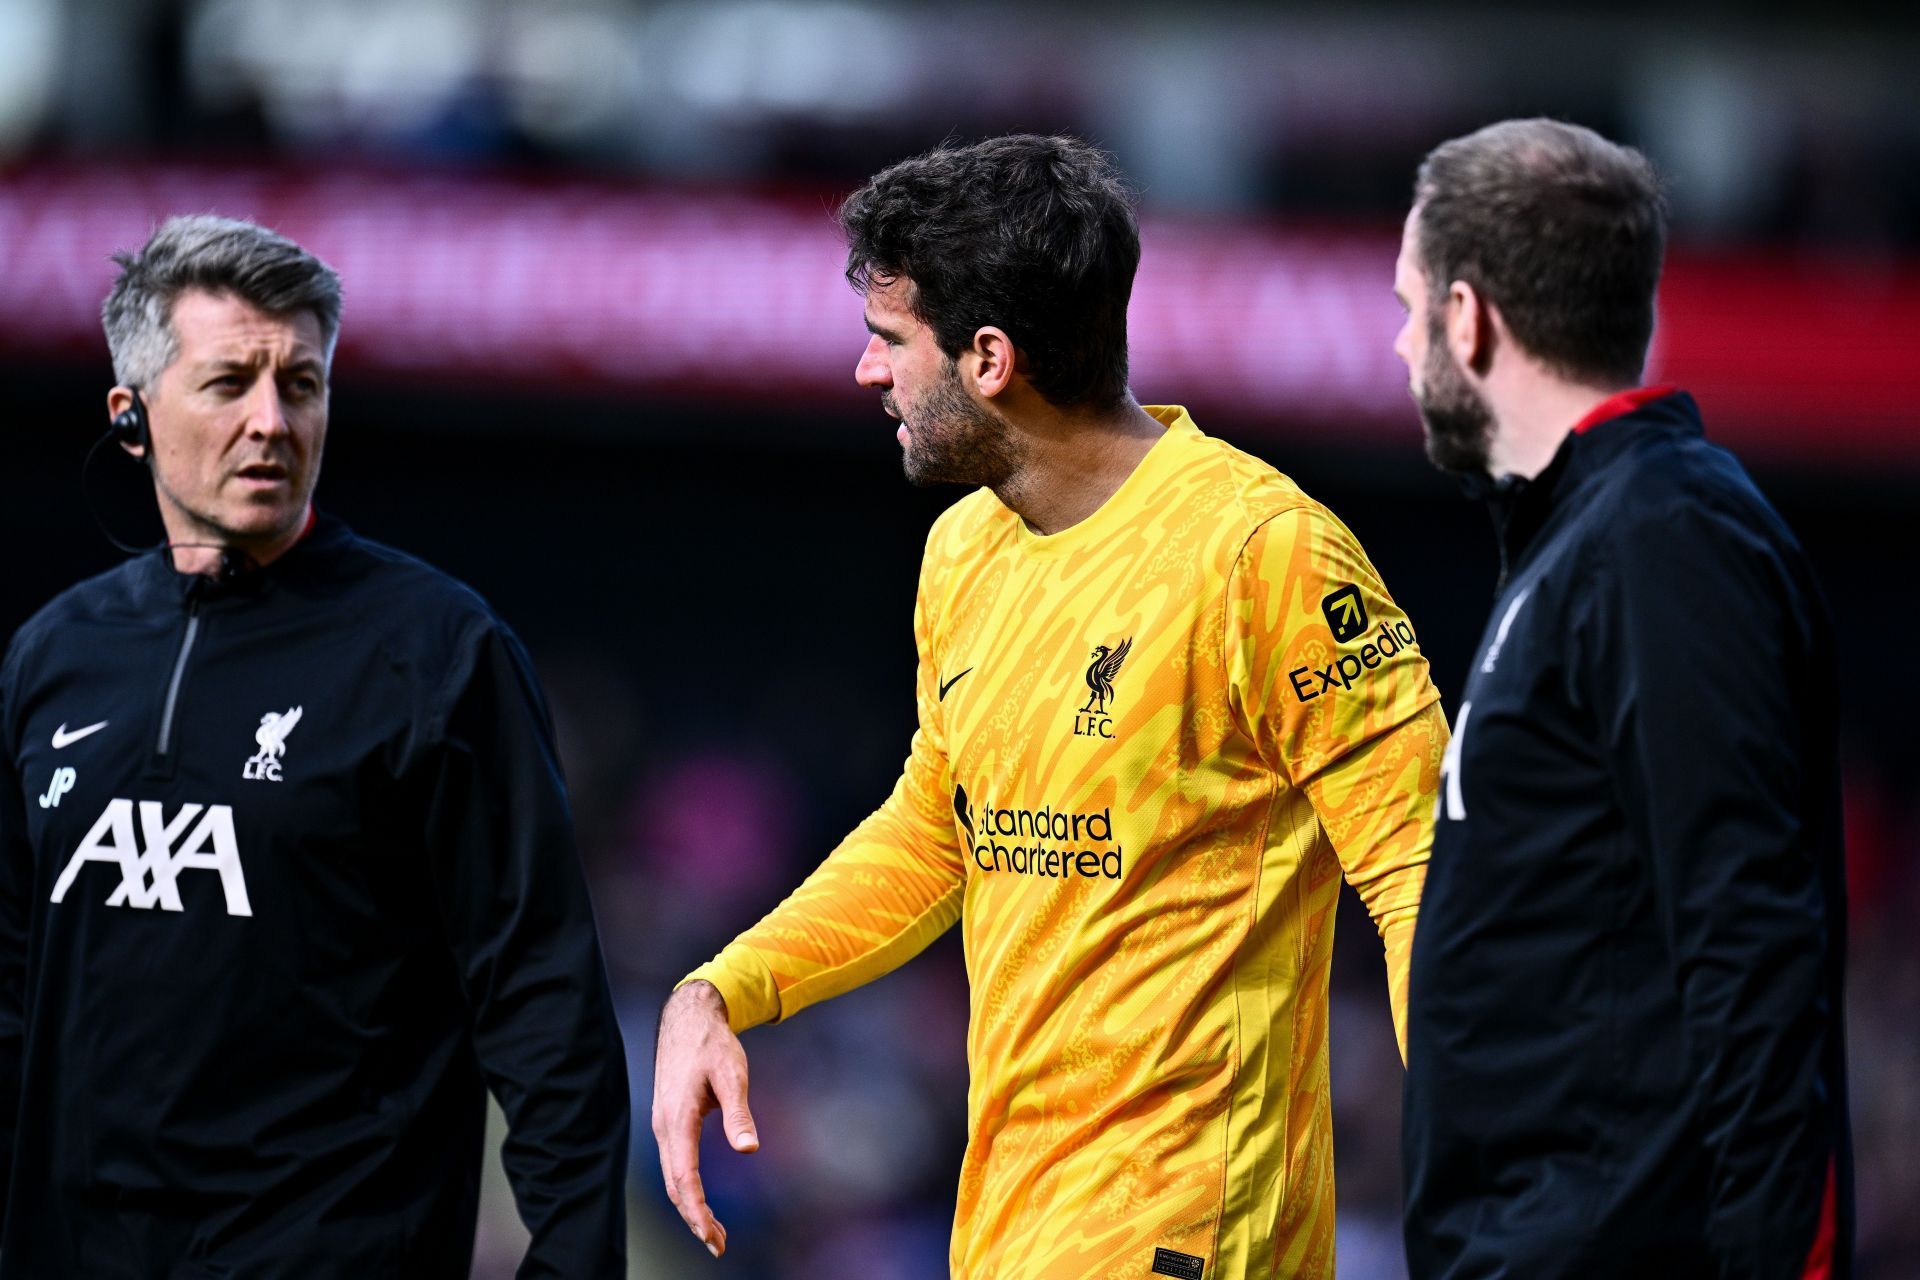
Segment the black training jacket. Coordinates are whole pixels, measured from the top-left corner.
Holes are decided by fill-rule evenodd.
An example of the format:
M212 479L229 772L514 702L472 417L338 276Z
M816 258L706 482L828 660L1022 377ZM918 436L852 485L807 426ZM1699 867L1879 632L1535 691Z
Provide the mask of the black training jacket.
M487 1089L501 1102L511 1128L503 1159L533 1242L520 1276L576 1279L624 1276L623 1186L629 1125L624 1059L543 699L518 641L476 595L436 571L322 518L282 559L235 582L178 573L160 556L143 556L61 595L17 633L0 668L0 1169L6 1181L0 1277L118 1280L466 1278L471 1263Z
M1506 572L1455 717L1411 964L1404 1120L1405 1232L1414 1280L1553 1280L1558 1277L1774 1278L1849 1274L1852 1219L1841 1000L1844 894L1833 642L1829 619L1803 550L1731 455L1704 440L1692 398L1659 388L1617 397L1530 483L1503 482L1493 494Z

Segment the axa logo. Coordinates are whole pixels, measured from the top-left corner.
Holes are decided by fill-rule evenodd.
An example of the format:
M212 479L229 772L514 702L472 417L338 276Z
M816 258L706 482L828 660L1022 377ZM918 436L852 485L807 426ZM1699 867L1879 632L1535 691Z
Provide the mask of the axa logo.
M1114 683L1131 648L1131 636L1121 640L1117 646L1098 645L1092 651L1084 676L1085 683L1090 692L1085 704L1076 715L1073 733L1077 736L1113 738L1113 723L1109 715L1109 707L1115 696Z
M54 886L50 902L61 903L85 867L93 861L117 866L121 879L106 900L106 906L183 911L177 878L185 871L209 871L219 875L228 915L246 917L252 915L238 848L231 806L187 803L169 817L161 802L112 798L67 863Z
M260 750L245 762L242 775L245 780L281 781L280 762L286 751L285 740L303 716L303 708L297 705L285 712L269 712L262 717L254 738Z

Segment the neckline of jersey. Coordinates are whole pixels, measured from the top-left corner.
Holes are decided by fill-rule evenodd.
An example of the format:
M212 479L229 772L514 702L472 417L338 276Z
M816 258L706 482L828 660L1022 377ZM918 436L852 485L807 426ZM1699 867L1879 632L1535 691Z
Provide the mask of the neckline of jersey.
M1018 513L1006 508L1013 524L1015 544L1023 554L1037 558L1050 557L1083 547L1113 531L1136 514L1155 476L1171 464L1167 461L1177 451L1176 438L1193 439L1201 434L1185 407L1176 405L1146 405L1141 408L1167 428L1113 494L1084 519L1056 533L1043 536L1032 531Z

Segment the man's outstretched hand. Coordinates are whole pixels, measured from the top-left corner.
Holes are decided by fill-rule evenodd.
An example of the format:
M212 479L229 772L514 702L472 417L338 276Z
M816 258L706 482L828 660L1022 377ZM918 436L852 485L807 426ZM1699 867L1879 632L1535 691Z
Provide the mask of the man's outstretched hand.
M712 984L695 980L672 993L662 1010L656 1046L652 1123L667 1193L689 1228L717 1258L725 1252L726 1232L707 1204L699 1171L699 1144L704 1117L713 1110L721 1111L724 1131L733 1149L743 1153L757 1152L759 1142L748 1104L748 1071L745 1051L729 1026L724 1000Z

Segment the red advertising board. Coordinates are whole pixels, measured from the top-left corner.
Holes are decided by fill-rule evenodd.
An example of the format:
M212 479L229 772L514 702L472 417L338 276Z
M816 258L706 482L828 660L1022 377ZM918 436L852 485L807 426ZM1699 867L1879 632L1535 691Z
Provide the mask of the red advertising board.
M858 395L851 372L865 339L858 298L846 286L831 197L663 190L596 182L273 168L39 165L0 176L0 353L14 360L65 356L104 363L97 306L113 275L109 252L137 246L160 219L177 212L215 212L259 220L303 242L342 271L347 298L341 361L357 373L519 385L629 389L641 397L728 396L764 402L841 402ZM1133 387L1144 401L1178 401L1249 428L1392 436L1412 428L1405 373L1390 349L1401 316L1390 291L1396 229L1304 230L1257 222L1193 222L1149 217L1132 313ZM1714 436L1737 445L1830 458L1920 458L1913 406L1920 401L1920 263L1811 260L1776 254L1706 256L1679 248L1669 261L1650 377L1683 384L1701 400Z

